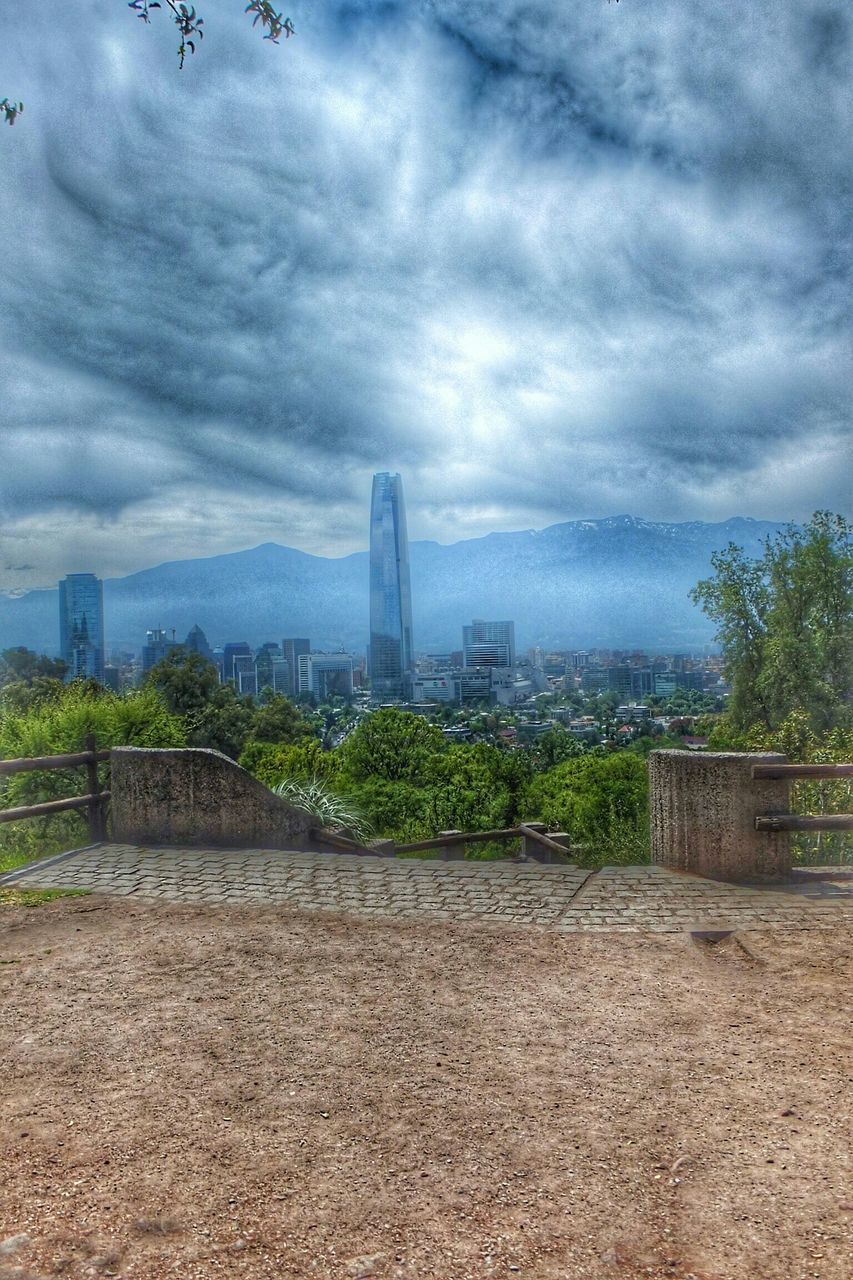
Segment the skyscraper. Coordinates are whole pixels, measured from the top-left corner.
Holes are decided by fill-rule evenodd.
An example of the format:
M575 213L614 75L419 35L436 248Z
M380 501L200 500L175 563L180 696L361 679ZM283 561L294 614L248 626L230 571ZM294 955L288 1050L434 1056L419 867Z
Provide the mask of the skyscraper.
M104 677L104 649L103 582L92 574L68 574L59 584L61 656L68 665L67 679L92 677L102 682Z
M399 474L379 473L373 479L370 525L370 672L373 696L378 701L403 697L407 691L413 666L411 590L406 520L401 478Z
M300 656L309 653L311 649L310 639L306 638L283 638L281 643L282 655L288 664L287 687L283 690L289 697L294 698L299 691L298 678L298 665Z
M513 621L488 621L475 619L470 626L463 626L463 641L464 667L469 668L480 666L514 667L516 658L515 647L514 625Z

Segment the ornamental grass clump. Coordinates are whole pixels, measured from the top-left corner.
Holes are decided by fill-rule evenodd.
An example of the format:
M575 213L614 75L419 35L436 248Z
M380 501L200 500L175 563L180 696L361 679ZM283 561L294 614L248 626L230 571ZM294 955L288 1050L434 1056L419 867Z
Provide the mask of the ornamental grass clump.
M315 778L307 782L294 779L284 779L271 788L274 793L284 798L291 804L309 813L321 827L338 830L355 841L364 844L374 836L373 827L360 810L345 798L332 791L319 779Z

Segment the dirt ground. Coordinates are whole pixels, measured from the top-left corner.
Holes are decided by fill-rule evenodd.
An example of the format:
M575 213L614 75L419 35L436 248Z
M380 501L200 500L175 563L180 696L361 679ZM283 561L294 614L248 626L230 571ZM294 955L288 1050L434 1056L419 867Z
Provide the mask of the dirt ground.
M751 933L713 945L674 935L567 935L369 920L243 908L132 903L89 897L0 912L0 1115L0 1279L86 1276L410 1280L496 1277L717 1280L840 1280L853 1274L849 1102L852 936L834 931Z

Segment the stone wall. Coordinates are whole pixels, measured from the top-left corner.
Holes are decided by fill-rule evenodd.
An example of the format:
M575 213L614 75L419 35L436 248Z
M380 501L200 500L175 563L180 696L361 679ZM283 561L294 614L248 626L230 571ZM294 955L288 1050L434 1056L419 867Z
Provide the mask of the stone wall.
M141 844L297 849L307 846L314 819L269 790L228 757L209 749L151 749L120 747L111 750L111 799L112 839L122 843Z
M766 814L790 812L790 783L786 780L752 780L753 765L786 763L785 755L750 753L719 753L661 750L649 754L651 850L652 862L674 870L686 871L717 879L733 881L788 874L791 864L789 834L755 831L755 818Z

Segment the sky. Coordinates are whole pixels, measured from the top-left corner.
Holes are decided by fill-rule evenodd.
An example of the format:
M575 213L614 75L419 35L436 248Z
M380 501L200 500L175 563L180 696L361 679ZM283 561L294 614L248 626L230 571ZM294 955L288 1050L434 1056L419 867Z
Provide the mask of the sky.
M146 26L121 0L72 0L55 6L3 5L0 92L26 104L14 127L0 126L4 250L0 263L0 590L17 593L80 570L112 577L175 558L211 555L272 541L329 556L365 548L371 474L382 469L403 473L411 537L445 541L628 512L652 520L803 519L819 507L850 513L851 259L853 144L853 12L847 0L410 0L382 3L292 0L295 38L274 46L253 29L242 0L197 0L207 36L179 71L174 28L161 10Z

